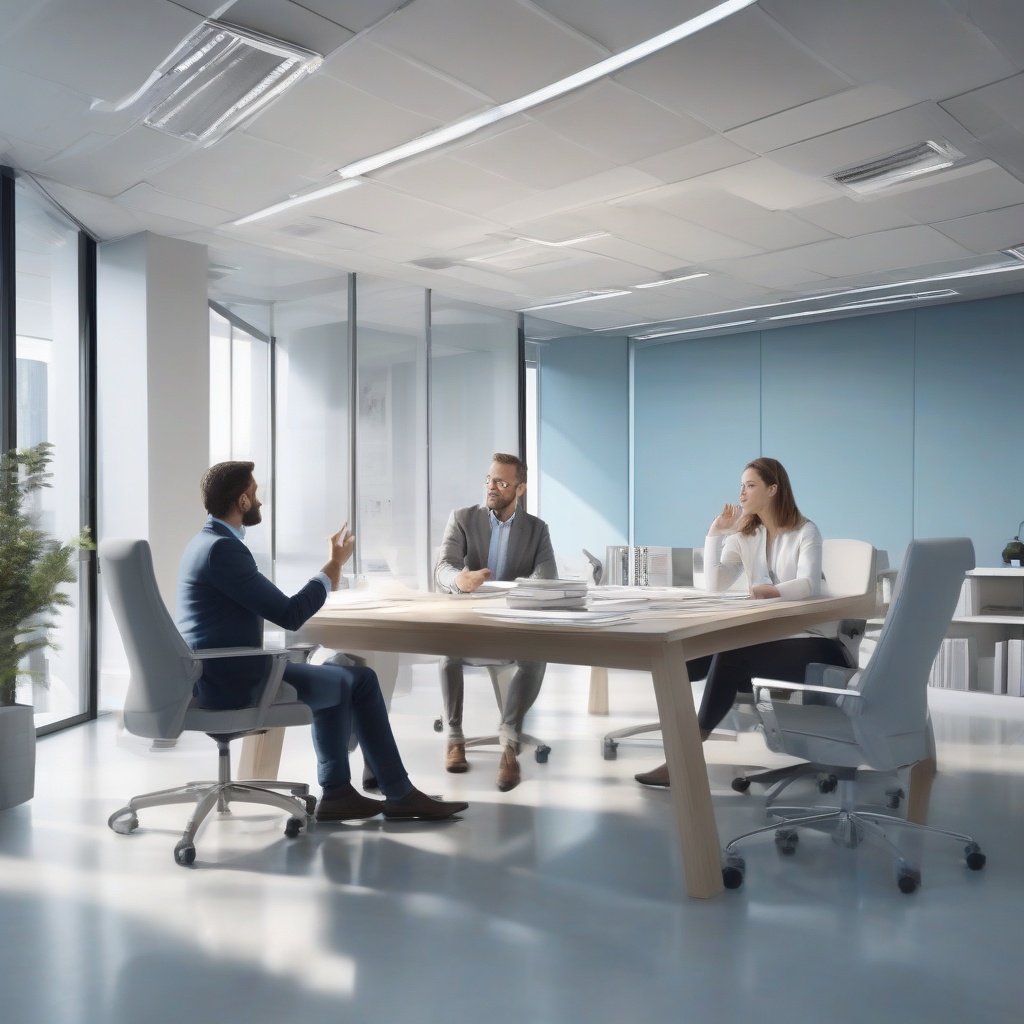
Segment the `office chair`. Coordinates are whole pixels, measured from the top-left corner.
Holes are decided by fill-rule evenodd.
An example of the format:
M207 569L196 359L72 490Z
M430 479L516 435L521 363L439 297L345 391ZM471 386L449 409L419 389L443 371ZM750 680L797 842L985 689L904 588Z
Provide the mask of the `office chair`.
M464 659L466 668L481 667L486 669L491 681L499 712L504 709L505 694L509 682L516 669L516 662L479 658ZM534 757L537 763L546 763L551 750L550 746L532 734L521 732L520 737L521 746L534 748ZM464 744L467 749L474 747L500 745L499 735L496 733L477 737L467 737ZM435 732L444 732L444 716L439 716L434 719L433 726Z
M297 701L294 689L281 681L289 652L242 648L191 651L165 608L157 586L148 541L111 538L100 543L99 554L105 587L129 662L130 678L123 714L124 727L133 734L150 739L174 739L184 731L204 731L215 741L218 751L218 781L192 782L176 788L136 796L109 817L108 826L118 834L128 835L139 827L138 811L143 808L182 803L196 804L173 854L176 862L184 867L195 863L195 835L213 809L226 815L233 801L268 805L289 812L284 835L293 839L307 823L316 803L306 784L271 780L232 781L230 769L230 741L271 728L311 724L310 708ZM201 676L203 660L227 657L259 656L272 662L255 707L214 711L191 705L193 684Z
M776 845L783 854L795 854L801 829L810 828L830 833L837 844L851 848L866 840L889 850L896 860L898 888L905 893L915 892L921 881L920 872L885 834L889 829L900 828L937 833L963 842L966 864L972 870L980 870L987 859L970 835L924 825L933 768L927 689L929 670L949 625L966 571L975 566L973 544L966 538L913 540L907 549L874 654L864 669L809 665L804 684L755 679L756 707L770 750L795 756L839 778L839 808L771 806L767 813L782 820L739 836L726 844L723 880L728 889L742 885L745 866L738 845L750 838L774 832ZM913 786L906 819L865 808L857 803L857 782L864 768L893 775L909 767ZM772 690L817 695L825 703L801 704L773 701Z
M827 596L851 596L876 593L876 556L874 546L862 541L841 539L824 539L822 554L823 594ZM749 731L757 726L753 695L740 693L732 710L712 736L727 738L724 733ZM851 619L839 620L836 628L837 636L844 645L850 667L856 667L858 646L866 630L866 619ZM602 740L602 756L607 760L616 759L618 743L621 739L648 732L660 732L660 723L654 722L615 730L605 734ZM745 791L753 781L770 783L792 775L795 781L797 768L789 768L736 778L732 787L740 792Z

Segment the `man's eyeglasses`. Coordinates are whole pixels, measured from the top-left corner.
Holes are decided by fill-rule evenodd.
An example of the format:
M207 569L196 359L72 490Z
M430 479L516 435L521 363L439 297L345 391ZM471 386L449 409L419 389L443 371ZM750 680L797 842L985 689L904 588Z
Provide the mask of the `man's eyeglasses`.
M485 486L493 485L502 491L504 491L511 487L517 486L517 484L498 479L492 479L489 475L484 480Z

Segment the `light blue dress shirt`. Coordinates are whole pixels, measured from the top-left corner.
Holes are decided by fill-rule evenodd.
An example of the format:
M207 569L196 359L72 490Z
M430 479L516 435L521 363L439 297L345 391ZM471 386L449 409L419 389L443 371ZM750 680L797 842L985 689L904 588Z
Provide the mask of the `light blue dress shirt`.
M515 512L506 522L501 522L497 517L493 509L489 511L489 519L491 532L487 563L487 568L491 571L493 580L502 580L507 559L508 542L512 523L515 517Z

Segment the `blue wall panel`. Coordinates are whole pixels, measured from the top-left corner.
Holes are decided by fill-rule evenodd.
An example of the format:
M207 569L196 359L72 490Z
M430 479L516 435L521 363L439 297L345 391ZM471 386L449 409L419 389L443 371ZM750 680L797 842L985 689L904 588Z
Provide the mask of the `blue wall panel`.
M541 465L540 514L549 524L557 559L572 569L587 566L583 547L603 559L605 545L626 543L628 528L629 498L629 414L628 351L626 338L584 338L560 340L542 348L539 363L539 456Z
M1024 513L1024 484L1020 455L1024 434L1024 402L1022 398L1021 352L1024 345L1024 296L1016 295L983 301L934 307L918 311L916 417L915 536L969 535L974 538L978 565L1000 565L1002 547L1016 532Z
M635 541L641 545L702 546L708 525L726 501L736 501L743 465L760 454L760 335L755 333L725 338L703 339L635 349L634 363L634 449Z
M864 539L889 552L891 562L897 563L913 534L914 376L914 312L899 312L774 330L762 333L762 454L782 460L790 475L800 509L818 524L824 537Z

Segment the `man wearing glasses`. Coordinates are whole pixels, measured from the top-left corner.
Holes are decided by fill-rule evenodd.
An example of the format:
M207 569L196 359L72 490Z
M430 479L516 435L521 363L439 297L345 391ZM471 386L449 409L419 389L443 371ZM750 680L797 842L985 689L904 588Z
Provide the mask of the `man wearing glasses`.
M511 454L495 453L485 483L485 504L456 509L450 514L435 571L435 583L440 592L457 594L474 592L489 580L511 581L521 577L556 578L557 570L547 524L517 506L526 489L527 467L522 460ZM546 667L545 663L518 661L503 707L498 735L502 750L497 777L497 788L504 792L518 786L521 776L518 755L524 717L538 696ZM455 773L467 772L465 738L462 730L465 659L443 658L440 664L441 685L448 731L446 770ZM492 674L496 666L487 666Z

